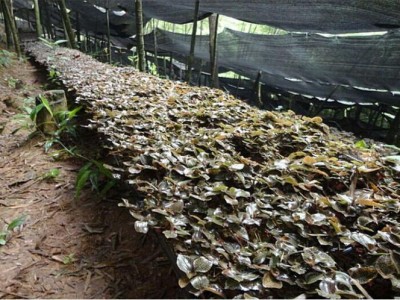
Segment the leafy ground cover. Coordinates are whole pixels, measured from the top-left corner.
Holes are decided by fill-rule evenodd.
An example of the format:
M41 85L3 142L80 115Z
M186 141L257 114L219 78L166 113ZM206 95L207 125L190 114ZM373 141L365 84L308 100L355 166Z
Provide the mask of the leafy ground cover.
M168 239L176 254L176 264L184 274L179 281L181 287L190 287L195 295L238 297L274 297L287 298L296 296L334 298L388 298L400 295L400 235L399 226L400 172L399 149L381 144L358 142L352 135L335 131L324 124L321 118L305 118L291 112L281 113L260 111L218 90L193 87L140 73L131 68L118 68L102 64L77 51L32 43L28 49L37 60L58 73L65 86L76 93L77 99L91 116L88 127L94 130L115 161L107 166L114 176L132 187L131 197L124 198L121 203L136 220L135 229L143 234L154 228Z

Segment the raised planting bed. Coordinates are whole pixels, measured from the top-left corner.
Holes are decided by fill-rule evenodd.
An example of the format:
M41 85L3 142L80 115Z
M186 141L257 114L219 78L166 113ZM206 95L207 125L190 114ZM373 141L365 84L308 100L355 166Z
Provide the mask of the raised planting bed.
M31 44L26 48L37 61L57 71L65 86L77 95L76 101L82 104L91 117L89 127L96 132L103 145L114 158L115 163L107 166L117 178L132 187L132 197L121 201L136 220L136 230L145 234L154 229L166 237L176 256L176 264L184 275L179 281L181 287L190 286L194 294L209 297L273 297L286 298L298 296L336 298L388 298L400 295L400 165L399 148L372 143L368 149L350 134L337 132L325 125L320 117L310 118L302 117L290 112L284 113L264 111L251 107L221 91L207 88L191 87L185 84L161 79L127 68L119 68L100 63L76 50L49 47L42 44Z

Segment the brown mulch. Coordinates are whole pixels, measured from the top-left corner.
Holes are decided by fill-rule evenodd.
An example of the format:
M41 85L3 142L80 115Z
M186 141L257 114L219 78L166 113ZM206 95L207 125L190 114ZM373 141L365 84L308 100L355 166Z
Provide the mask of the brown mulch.
M145 238L134 231L134 220L125 208L117 208L118 201L111 199L101 199L93 192L87 189L79 199L75 198L75 179L81 163L70 160L54 161L43 149L44 137L28 138L30 131L22 130L12 134L19 125L15 119L16 115L21 113L21 107L25 98L34 96L44 90L45 78L29 61L14 61L10 67L0 69L0 231L6 228L9 223L22 216L26 218L24 224L9 234L6 245L0 247L0 298L180 298L180 292L176 284L176 278L167 259L163 254L156 240L149 236ZM60 170L60 175L53 179L43 179L43 175L55 168ZM19 80L18 86L10 85L10 80Z

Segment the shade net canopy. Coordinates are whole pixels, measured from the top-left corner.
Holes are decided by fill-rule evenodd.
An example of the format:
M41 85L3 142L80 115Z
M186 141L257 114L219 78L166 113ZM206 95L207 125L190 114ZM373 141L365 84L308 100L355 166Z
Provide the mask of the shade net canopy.
M280 0L205 0L200 0L200 9L199 13L200 19L212 13L216 13L253 23L264 24L290 31L325 32L337 33L342 32L353 32L376 31L396 28L400 28L400 2L395 0ZM195 0L143 0L143 11L146 16L175 23L185 23L193 21ZM87 0L97 5L124 9L134 11L134 1L126 0L109 1L105 0Z
M262 81L269 85L282 89L323 98L344 99L355 99L359 101L383 101L391 104L398 103L399 97L392 94L400 90L400 33L393 32L385 35L356 37L326 37L316 34L291 34L274 36L243 33L227 29L218 36L218 65L237 72L251 78L255 78L258 72L262 71ZM190 36L186 35L157 30L156 37L158 48L181 55L188 55L190 50ZM195 55L198 59L209 61L209 36L197 36ZM149 52L153 49L154 32L145 38Z
M200 0L200 19L214 13L218 13L255 23L266 24L293 31L322 32L360 32L392 29L385 35L354 37L326 37L313 33L294 33L277 36L251 34L226 29L218 37L218 63L221 68L232 70L254 80L259 71L262 71L261 81L271 87L285 91L327 99L347 100L361 102L379 102L395 105L399 104L400 76L400 34L397 29L400 23L400 1L376 0L362 1L320 1L306 0L290 1L286 0L276 1L222 1ZM115 45L126 47L132 46L135 42L127 38L136 35L134 7L136 1L126 0L65 0L70 11L71 22L75 30L105 39L107 34L106 8L109 10L111 38ZM195 0L143 0L143 9L146 22L152 18L178 23L191 22L194 16ZM156 38L157 42L158 54L172 53L184 64L189 53L190 43L190 36L158 30ZM42 18L58 27L63 28L57 1L39 0L42 11ZM32 0L14 0L14 6L19 17L34 20ZM197 36L195 57L209 63L209 36ZM146 46L148 51L154 51L154 33L146 36Z
M103 36L107 35L107 17L105 8L85 1L77 0L66 0L66 6L70 11L69 15L71 20L72 26L77 30L99 36ZM136 35L136 20L134 15L115 7L109 9L110 35L117 39L130 37ZM57 1L49 1L39 0L39 4L42 10L42 19L47 23L48 21L58 27L63 28ZM18 0L13 4L16 9L16 13L18 17L25 19L35 20L33 8L33 1L27 0ZM127 40L121 41L118 43L126 47L131 42ZM144 25L150 20L144 16Z

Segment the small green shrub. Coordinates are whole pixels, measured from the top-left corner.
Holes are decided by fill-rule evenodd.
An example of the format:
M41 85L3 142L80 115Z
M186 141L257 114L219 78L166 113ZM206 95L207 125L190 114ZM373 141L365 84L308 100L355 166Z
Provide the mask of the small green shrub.
M0 50L0 68L4 67L8 67L10 64L14 55L10 52L6 50Z
M10 237L13 230L21 226L25 223L26 219L26 215L23 215L11 221L8 225L4 230L0 231L0 246L4 246L8 241Z

